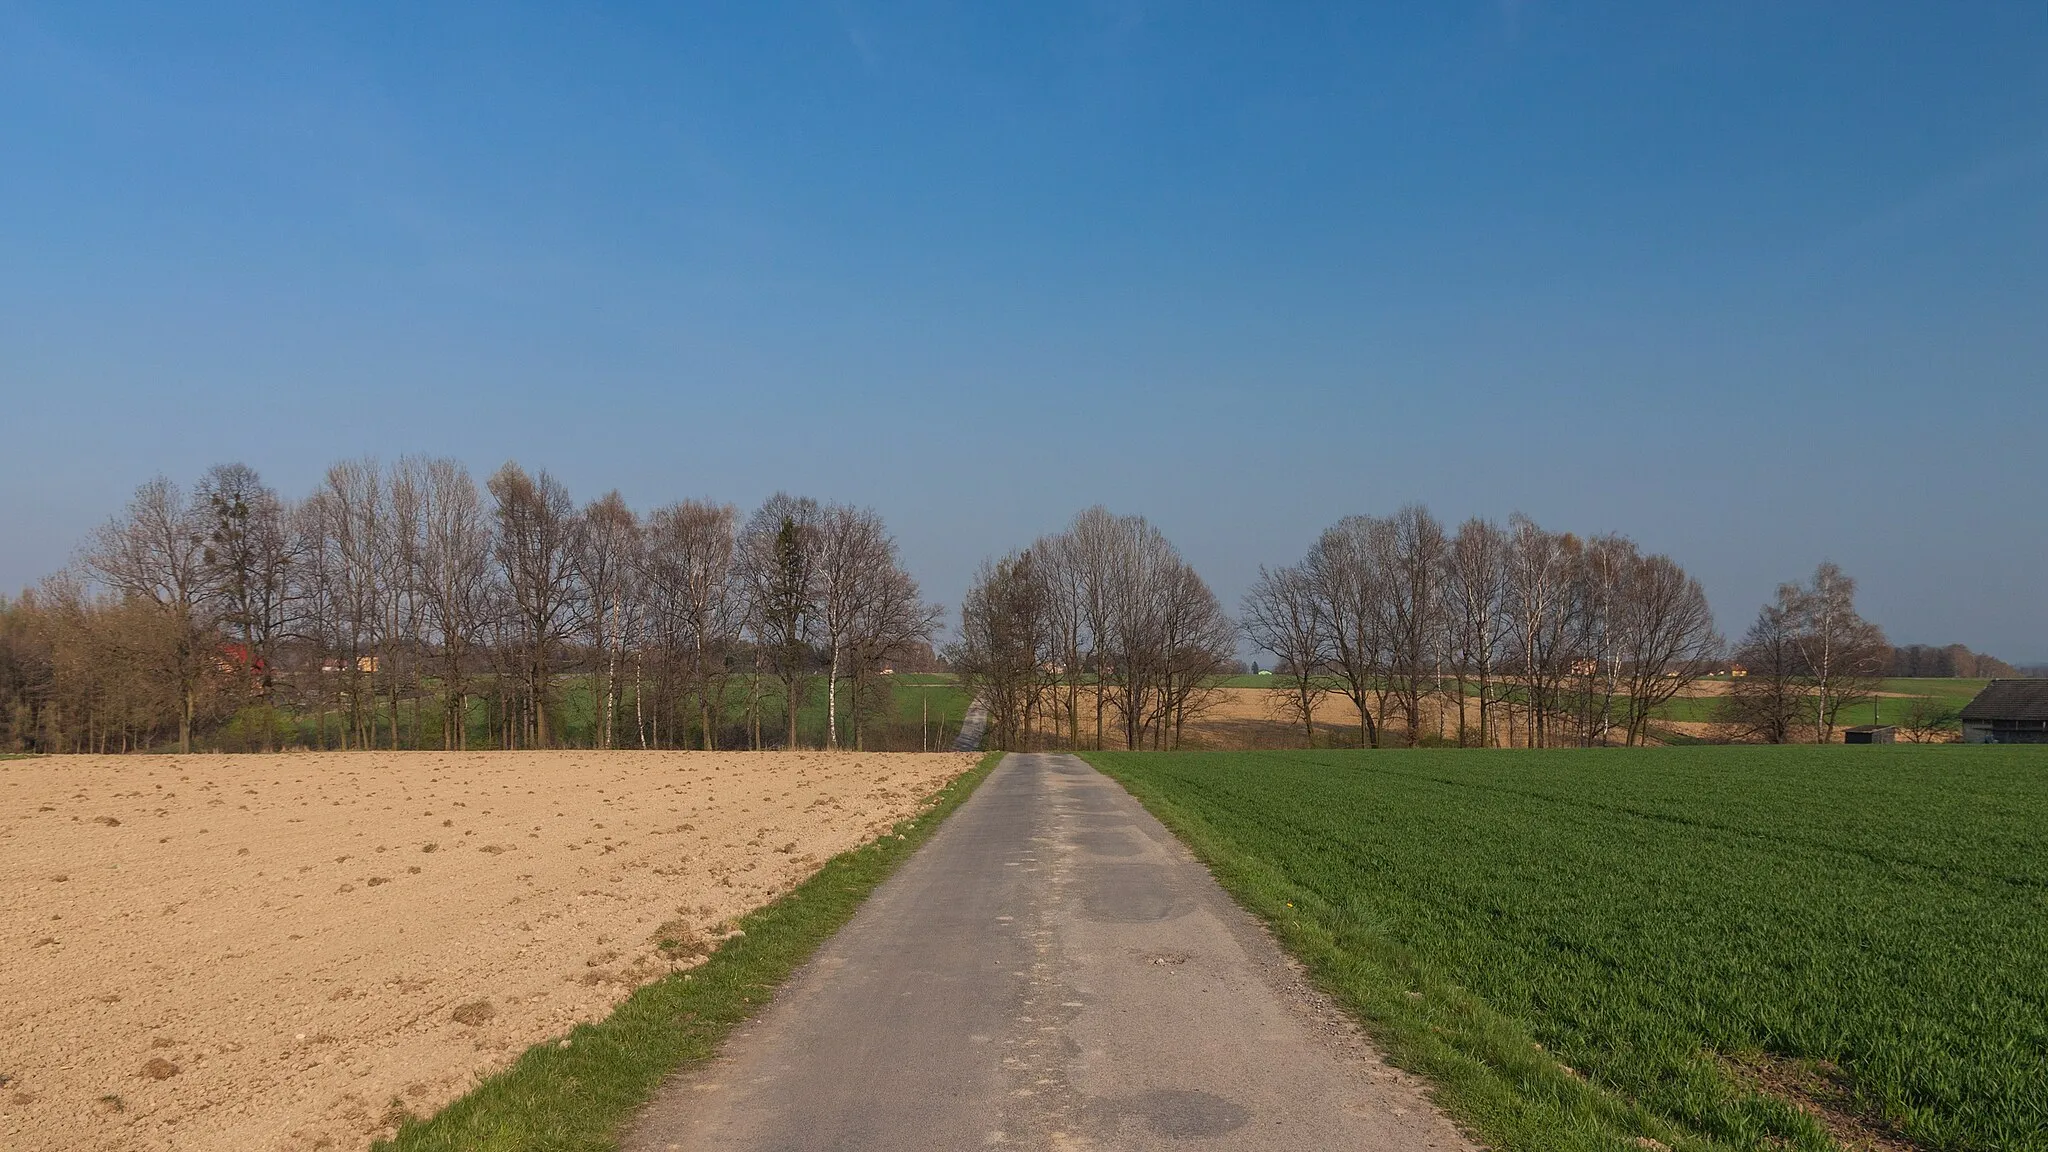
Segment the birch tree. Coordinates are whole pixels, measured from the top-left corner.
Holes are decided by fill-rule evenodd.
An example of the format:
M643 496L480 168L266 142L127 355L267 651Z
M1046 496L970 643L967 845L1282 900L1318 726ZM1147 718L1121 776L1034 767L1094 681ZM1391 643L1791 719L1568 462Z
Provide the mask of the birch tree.
M615 489L587 505L578 521L571 561L581 586L582 611L579 622L591 652L593 747L611 749L617 725L619 677L626 644L638 624L638 580L642 535L640 521Z
M1831 743L1842 711L1851 705L1874 698L1891 651L1882 631L1862 618L1854 608L1855 581L1829 560L1819 565L1807 586L1780 590L1793 616L1793 643L1810 686L1809 726L1814 743Z

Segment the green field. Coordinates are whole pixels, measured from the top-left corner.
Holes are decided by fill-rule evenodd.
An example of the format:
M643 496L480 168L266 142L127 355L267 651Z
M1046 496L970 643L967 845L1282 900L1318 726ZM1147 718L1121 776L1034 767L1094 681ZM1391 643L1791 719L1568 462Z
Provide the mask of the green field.
M868 722L864 736L868 749L878 751L922 751L928 736L933 749L950 748L969 703L967 693L950 673L898 674L884 679L890 691L888 712ZM261 747L263 726L269 724L271 746L337 747L346 719L337 705L322 717L307 709L269 709L251 706L219 728L198 738L201 749L243 752ZM556 746L585 749L594 745L595 710L592 680L586 673L554 677L551 716ZM439 681L427 680L419 694L402 697L399 706L400 745L405 748L440 748L442 700ZM798 715L799 743L809 747L825 746L828 708L823 679L813 679ZM500 734L490 715L489 684L475 684L465 717L470 749L498 748ZM764 739L779 746L783 737L783 695L779 683L764 677L760 707ZM726 748L734 747L748 683L745 676L734 676L728 684ZM389 748L390 704L381 695L366 705L377 749ZM621 747L636 747L630 730L635 707L631 680L620 685ZM840 704L841 738L851 746L850 681L842 678ZM672 737L664 731L662 744L672 746ZM318 728L324 719L324 739Z
M1820 1124L1781 1098L1796 1091L1930 1149L2048 1150L2048 749L1904 745L1892 747L1673 748L1648 750L1089 754L1185 838L1403 1064L1435 1079L1446 1104L1498 1148L1624 1148L1639 1135L1681 1148L1830 1148Z
M1931 699L1947 710L1959 710L1990 682L1983 679L1939 678L1894 678L1883 681L1879 690L1891 695L1843 709L1838 723L1844 726L1880 722L1896 724L1904 719L1917 698ZM1712 722L1722 718L1721 697L1679 697L1669 701L1654 711L1655 719L1684 722Z

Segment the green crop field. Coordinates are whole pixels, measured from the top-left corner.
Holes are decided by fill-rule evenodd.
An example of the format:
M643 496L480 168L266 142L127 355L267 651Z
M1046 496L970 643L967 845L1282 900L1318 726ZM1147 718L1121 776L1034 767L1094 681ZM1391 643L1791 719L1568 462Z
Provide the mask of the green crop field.
M1782 1097L1797 1094L1928 1149L2048 1150L2048 749L1906 745L1891 747L1736 747L1633 750L1089 754L1187 840L1401 1063L1434 1078L1446 1103L1498 1148L1622 1148L1644 1136L1681 1148L1830 1148L1820 1122Z

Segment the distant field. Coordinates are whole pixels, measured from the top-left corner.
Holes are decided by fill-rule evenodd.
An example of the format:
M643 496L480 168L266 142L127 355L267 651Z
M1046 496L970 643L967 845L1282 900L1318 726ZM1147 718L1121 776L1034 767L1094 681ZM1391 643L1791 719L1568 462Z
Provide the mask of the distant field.
M1903 719L1917 697L1933 699L1949 710L1960 709L1990 682L1985 679L1947 678L1893 678L1883 681L1879 691L1886 694L1877 701L1855 705L1843 711L1839 722L1844 726L1877 722L1895 723ZM1721 698L1730 682L1724 676L1702 680L1694 691L1672 699L1652 712L1657 721L1688 723L1711 723L1721 718ZM1275 675L1246 675L1217 678L1215 687L1285 689L1289 678ZM1323 678L1334 693L1340 687L1334 679ZM1477 686L1468 685L1467 696L1476 696Z
M1089 754L1177 830L1404 1063L1437 1079L1448 1103L1501 1148L1613 1148L1642 1135L1682 1148L1828 1148L1822 1127L1787 1097L1830 1106L1845 1133L1894 1130L1927 1149L2041 1151L2048 1143L2048 750L1947 746L1500 751Z
M1843 726L1878 722L1896 723L1902 720L1918 698L1932 699L1949 710L1961 709L1990 682L1985 679L1944 678L1892 678L1881 682L1879 699L1845 708L1839 721ZM1670 701L1653 713L1658 720L1707 723L1720 719L1720 695L1683 695ZM1708 681L1717 693L1726 691L1720 687L1726 680Z

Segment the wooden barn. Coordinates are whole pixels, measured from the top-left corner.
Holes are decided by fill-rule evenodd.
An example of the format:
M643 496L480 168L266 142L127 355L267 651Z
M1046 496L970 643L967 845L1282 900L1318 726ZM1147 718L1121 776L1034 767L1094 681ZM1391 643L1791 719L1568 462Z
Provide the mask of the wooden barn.
M1843 738L1845 744L1891 744L1896 742L1896 727L1890 725L1871 724L1849 727L1844 730Z
M2048 678L1993 679L1960 713L1963 743L2007 743L2048 744Z

